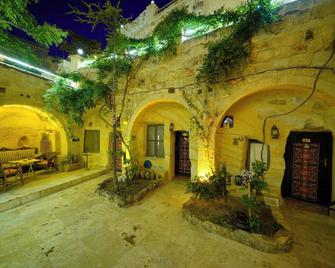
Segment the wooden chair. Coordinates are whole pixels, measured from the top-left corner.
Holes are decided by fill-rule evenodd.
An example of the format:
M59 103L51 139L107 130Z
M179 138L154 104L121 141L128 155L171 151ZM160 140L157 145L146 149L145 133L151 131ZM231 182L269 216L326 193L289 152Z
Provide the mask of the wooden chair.
M57 154L55 153L45 153L35 158L37 159L41 159L41 161L36 163L34 166L35 166L35 170L38 169L44 169L46 172L50 170L50 169L53 170L53 169L57 170Z
M22 171L22 167L18 165L14 164L12 164L8 166L4 166L0 165L0 181L3 187L3 190L6 191L9 184L10 177L19 177L22 184L22 185L24 184Z
M0 167L0 181L3 187L4 191L6 191L7 186L7 182L6 178L7 179L5 174L4 169L1 164Z

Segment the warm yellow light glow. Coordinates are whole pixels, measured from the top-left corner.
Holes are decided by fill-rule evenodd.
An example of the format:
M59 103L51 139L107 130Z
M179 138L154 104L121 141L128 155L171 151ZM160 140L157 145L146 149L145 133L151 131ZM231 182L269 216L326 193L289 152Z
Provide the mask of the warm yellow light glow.
M200 161L198 163L198 174L196 174L200 177L207 177L208 179L210 172L211 174L211 166L208 160L203 158L201 159L200 157Z
M198 178L201 183L205 183L209 181L209 178L206 174L206 176L198 176Z
M50 138L55 140L54 144L58 143L53 149L58 151L62 155L66 155L68 151L68 147L66 134L63 126L53 115L46 112L41 109L34 107L26 105L4 105L0 107L0 112L2 120L10 115L16 115L16 120L10 123L10 127L14 129L18 126L29 124L31 127L38 122L40 124L39 128L46 132L50 133ZM59 135L59 140L55 137ZM39 120L36 119L36 115L37 117ZM24 133L21 135L25 135Z
M206 169L201 169L203 170L199 170L198 175L200 177L206 177L206 175L210 172Z
M59 126L59 125L55 120L51 118L51 116L39 109L31 106L25 105L16 105L12 104L14 105L4 105L0 107L0 111L2 110L7 111L4 109L8 108L25 109L33 112L37 114L46 121L49 120L48 122L53 126L51 127L58 128Z

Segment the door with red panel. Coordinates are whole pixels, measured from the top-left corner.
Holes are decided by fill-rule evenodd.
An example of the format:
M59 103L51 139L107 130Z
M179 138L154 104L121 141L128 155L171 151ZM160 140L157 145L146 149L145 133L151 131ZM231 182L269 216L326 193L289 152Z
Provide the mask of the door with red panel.
M282 195L286 197L327 205L331 200L332 178L332 134L329 132L291 132L288 138L286 146L285 157L286 168L282 186Z
M190 175L191 173L191 163L189 155L189 133L185 131L176 131L175 133L176 137L175 148L175 174L178 175Z

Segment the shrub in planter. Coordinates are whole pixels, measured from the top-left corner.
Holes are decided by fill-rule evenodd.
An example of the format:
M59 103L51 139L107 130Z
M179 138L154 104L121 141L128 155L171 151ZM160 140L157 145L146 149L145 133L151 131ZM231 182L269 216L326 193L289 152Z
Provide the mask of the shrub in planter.
M192 181L189 181L187 184L187 188L186 192L188 193L192 193L195 198L199 198L205 200L209 200L215 198L217 195L214 188L213 184L210 183L206 181L201 180L201 178L197 177L196 176L196 180Z
M219 169L215 170L211 175L209 175L205 178L200 177L196 177L195 180L192 180L187 183L187 187L186 192L193 194L195 198L199 198L204 200L208 200L216 198L222 196L226 197L228 195L227 186L227 180L229 175L227 172L226 168L223 164Z
M123 162L124 160L125 172L125 176L127 181L131 181L139 178L140 177L140 173L138 164L133 160L131 159L127 159L125 156Z
M59 161L60 169L63 171L70 171L82 168L83 166L82 160L80 154L68 154L67 156Z

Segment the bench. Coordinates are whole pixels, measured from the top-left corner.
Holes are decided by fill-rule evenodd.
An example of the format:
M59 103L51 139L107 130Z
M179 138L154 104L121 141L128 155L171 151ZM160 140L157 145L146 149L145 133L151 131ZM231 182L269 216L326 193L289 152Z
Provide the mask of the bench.
M34 148L22 147L24 148L13 149L1 148L0 151L0 165L3 165L9 162L10 161L18 160L26 158L34 158L35 155L37 150L38 149Z

